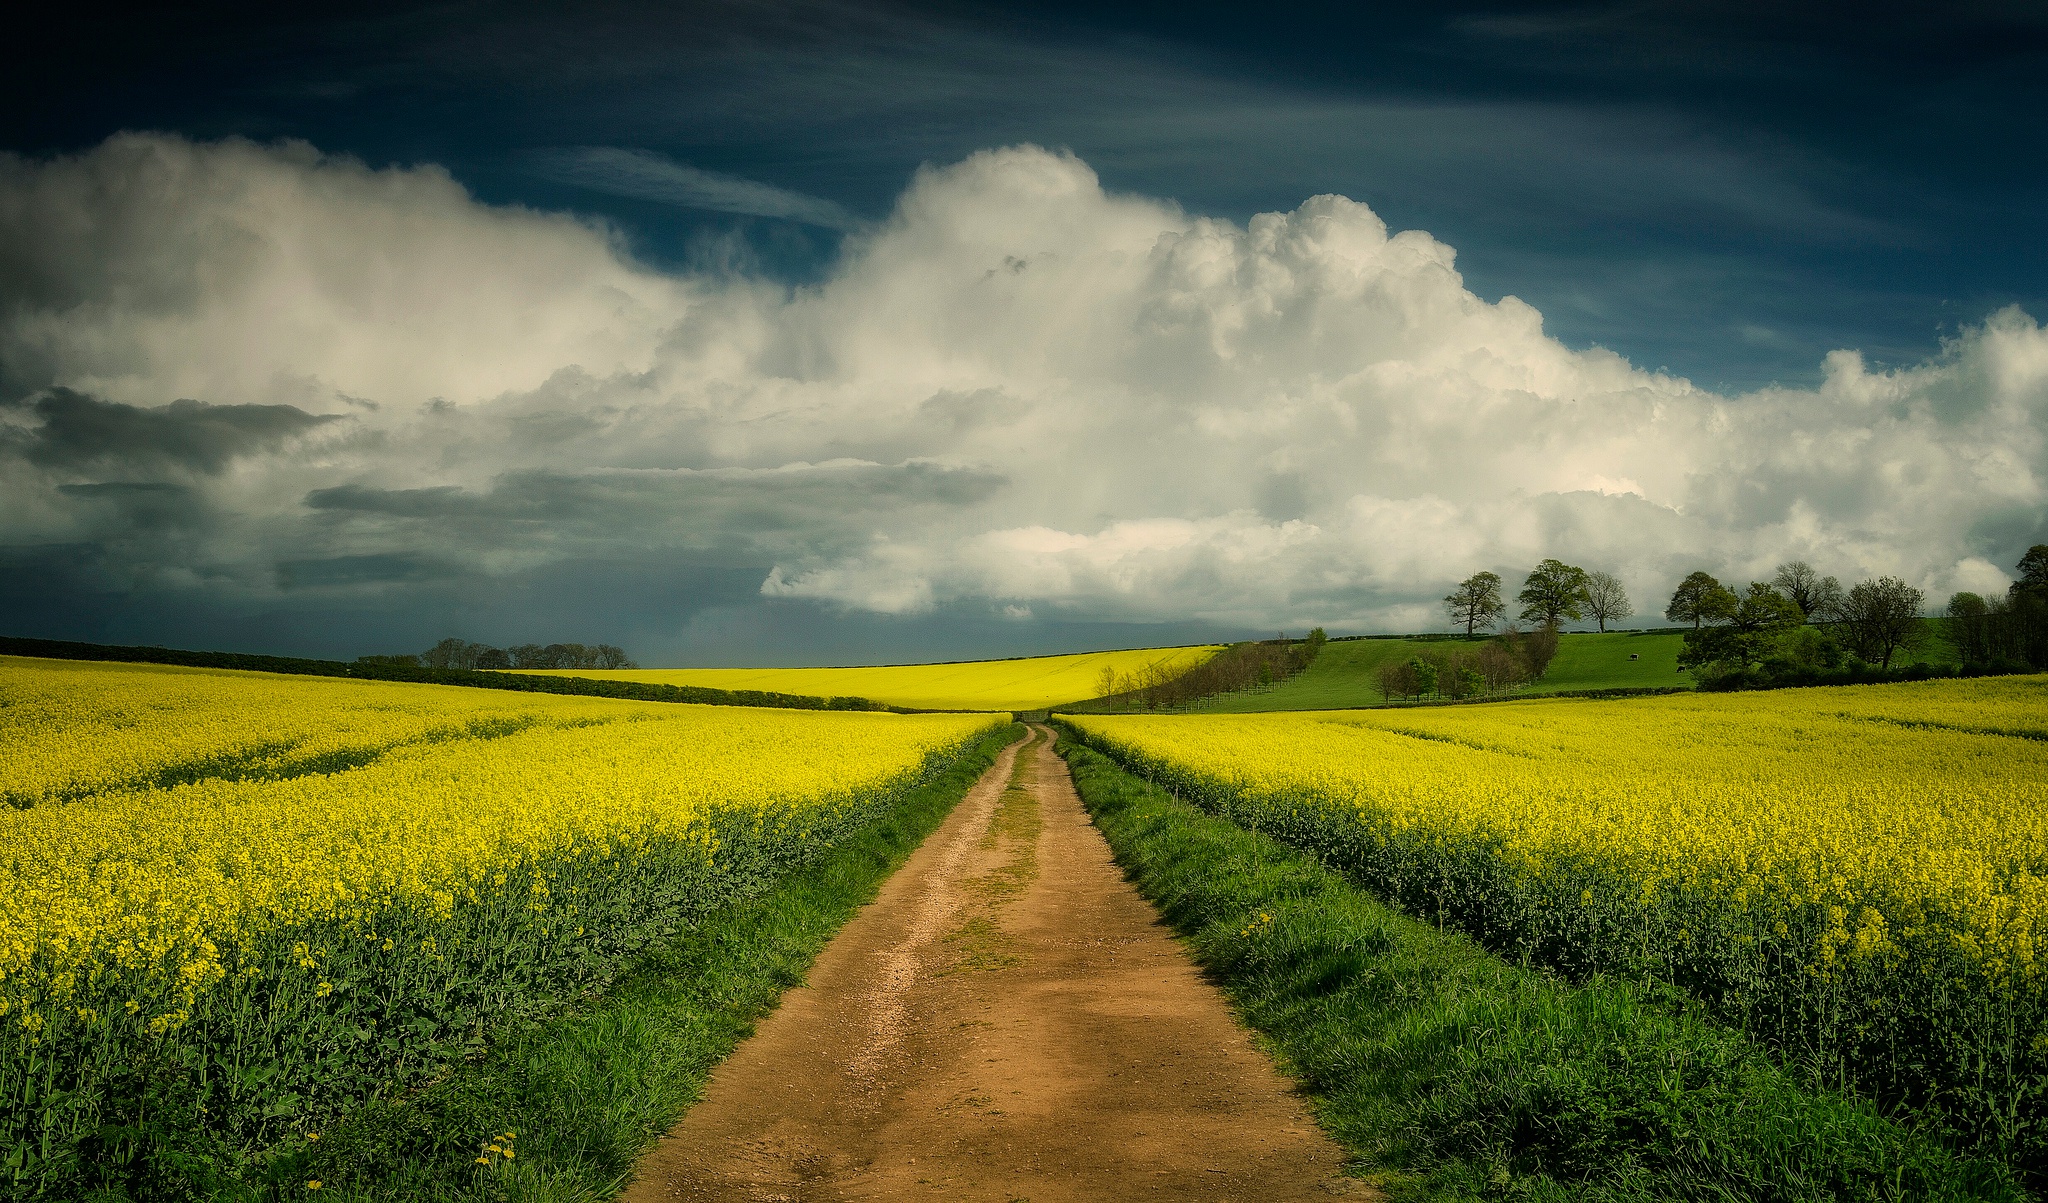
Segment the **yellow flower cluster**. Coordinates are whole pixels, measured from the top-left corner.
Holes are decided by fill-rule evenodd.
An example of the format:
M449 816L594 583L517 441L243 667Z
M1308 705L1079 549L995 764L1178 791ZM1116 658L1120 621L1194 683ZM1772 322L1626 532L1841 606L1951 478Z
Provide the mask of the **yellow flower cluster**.
M253 674L0 660L0 745L7 747L10 786L33 798L74 800L0 811L0 1010L25 1029L112 979L152 986L146 1021L158 1033L180 1025L195 997L241 967L226 962L221 946L248 947L263 931L334 917L372 926L379 911L400 903L442 914L492 892L513 864L626 857L653 839L706 839L708 811L754 810L787 828L780 837L803 841L810 815L891 787L992 725L983 717L697 707ZM348 772L283 774L334 750L376 757ZM147 784L177 765L228 773L166 786ZM536 883L527 909L574 911ZM320 954L300 946L299 967L318 980ZM66 680L74 725L64 723Z
M1909 946L1957 949L1992 981L2037 988L2048 974L2048 677L2026 677L1607 701L1558 700L1425 709L1242 715L1074 718L1073 724L1116 755L1202 797L1225 799L1283 827L1290 815L1347 813L1388 840L1481 850L1517 881L1534 887L1562 871L1603 867L1606 882L1626 881L1644 903L1654 896L1713 897L1781 933L1791 912L1823 919L1795 956L1819 971L1852 957L1894 957Z
M1201 663L1221 649L1213 646L1090 653L1005 660L879 667L760 669L539 670L545 674L734 690L755 690L824 697L855 697L915 709L993 711L1034 710L1098 697L1104 668L1126 677L1156 664L1183 669Z

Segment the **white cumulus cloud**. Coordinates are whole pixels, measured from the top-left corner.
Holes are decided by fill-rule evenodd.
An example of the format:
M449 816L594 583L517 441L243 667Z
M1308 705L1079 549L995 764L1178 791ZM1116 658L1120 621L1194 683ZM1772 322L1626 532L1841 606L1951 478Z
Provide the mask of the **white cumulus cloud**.
M0 545L96 541L139 578L178 569L181 589L286 589L278 563L368 566L289 580L343 580L391 564L389 587L450 566L484 574L579 556L703 557L756 566L760 595L887 615L975 605L1011 618L1199 619L1258 627L1416 625L1452 582L1481 567L1514 573L1550 554L1621 575L1646 613L1694 566L1747 580L1794 556L1846 577L1895 572L1934 591L1986 587L2043 528L2048 333L2019 310L1999 311L1910 368L1874 372L1851 350L1829 356L1820 386L1727 397L1549 337L1532 306L1467 290L1450 246L1336 195L1236 224L1106 190L1069 154L1016 146L919 172L885 222L850 232L836 266L815 286L659 272L634 262L604 227L567 216L480 204L438 168L376 170L305 147L124 135L80 156L0 160L0 463L6 464ZM260 412L219 406L287 406L326 418L175 463L122 450L177 417L220 430ZM68 426L64 456L48 451L59 388L69 413L128 425L105 449Z

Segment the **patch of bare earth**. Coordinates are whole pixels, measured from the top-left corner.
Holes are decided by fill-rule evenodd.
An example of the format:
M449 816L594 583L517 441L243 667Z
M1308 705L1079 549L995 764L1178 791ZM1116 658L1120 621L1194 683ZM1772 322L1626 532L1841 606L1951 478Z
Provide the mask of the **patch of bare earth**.
M1294 1200L1376 1192L1338 1174L1343 1158L1145 901L1120 875L1041 727L1031 741L1006 753L926 843L824 950L809 977L710 1078L705 1097L643 1160L624 1198L635 1203L675 1200L811 1201L934 1198L1042 1202L1121 1199Z

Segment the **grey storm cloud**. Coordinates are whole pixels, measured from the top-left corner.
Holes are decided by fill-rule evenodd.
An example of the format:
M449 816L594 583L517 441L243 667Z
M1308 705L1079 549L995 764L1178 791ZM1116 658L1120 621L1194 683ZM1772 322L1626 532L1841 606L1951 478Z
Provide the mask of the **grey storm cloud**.
M1623 577L1644 613L1690 567L1748 580L1793 557L1845 578L1896 573L1933 592L2000 587L2019 550L2048 536L2048 331L2017 308L1986 315L1916 364L1878 371L1852 350L1828 355L1818 387L1725 394L1552 338L1534 306L1469 290L1452 247L1337 195L1235 224L1105 188L1076 156L1019 145L918 172L886 219L857 229L824 279L799 289L731 273L665 272L635 261L602 224L478 202L437 167L377 170L306 147L125 135L89 152L0 170L0 254L81 285L0 313L0 384L31 401L0 409L0 439L21 469L0 477L0 548L99 547L93 573L173 581L196 596L383 591L380 603L448 581L605 580L598 563L715 579L721 607L821 607L850 621L971 609L1047 620L1205 623L1233 629L1427 628L1450 584L1480 567L1514 573L1551 554ZM609 152L577 161L675 200L792 216L801 199ZM135 491L163 474L189 494Z
M848 532L894 512L915 507L961 508L985 502L1003 486L1003 477L983 469L919 462L888 465L851 460L764 469L617 469L581 474L541 471L508 472L478 491L455 486L390 489L348 483L307 493L303 505L330 518L362 526L386 520L438 530L445 539L459 536L475 547L518 545L545 531L553 539L572 533L586 550L601 543L628 549L654 540L672 548L772 543L786 549L793 533L809 544L845 544Z
M168 468L208 474L221 472L233 459L262 452L339 419L334 415L312 415L290 405L238 404L212 405L186 398L153 408L106 401L59 385L11 407L37 420L35 426L6 428L4 438L28 462L45 467L146 472Z

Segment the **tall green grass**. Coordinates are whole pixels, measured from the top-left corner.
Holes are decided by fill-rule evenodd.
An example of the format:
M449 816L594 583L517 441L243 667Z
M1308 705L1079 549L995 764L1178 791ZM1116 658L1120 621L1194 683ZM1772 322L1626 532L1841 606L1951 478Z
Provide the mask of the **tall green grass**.
M1567 1200L2018 1200L2030 1197L2002 1163L1964 1155L1853 1097L1810 1086L1776 1066L1760 1046L1710 1019L1683 993L1596 976L1580 984L1503 961L1466 938L1395 912L1310 855L1211 815L1131 775L1097 752L1062 741L1081 795L1120 862L1226 987L1247 1021L1267 1036L1309 1089L1320 1122L1399 1197Z

